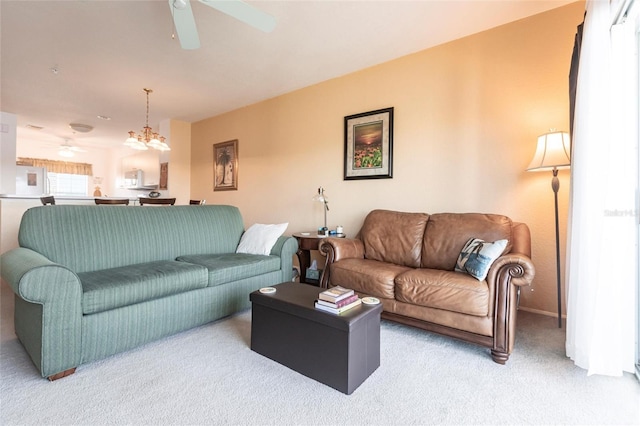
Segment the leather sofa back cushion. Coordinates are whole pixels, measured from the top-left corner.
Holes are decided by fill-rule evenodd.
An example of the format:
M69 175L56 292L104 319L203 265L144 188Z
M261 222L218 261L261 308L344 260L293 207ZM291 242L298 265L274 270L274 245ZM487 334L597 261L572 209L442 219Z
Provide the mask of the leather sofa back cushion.
M441 213L430 215L426 228L422 254L421 267L450 271L454 270L456 262L461 250L469 238L479 238L488 242L492 242L502 239L509 240L503 254L509 253L512 246L512 221L507 216L492 214L468 213Z
M429 219L429 215L424 213L411 213L382 210L373 210L366 217L359 236L364 245L366 259L374 260L415 268L420 267L421 259L422 245L425 231L425 227ZM457 252L454 263L457 257Z

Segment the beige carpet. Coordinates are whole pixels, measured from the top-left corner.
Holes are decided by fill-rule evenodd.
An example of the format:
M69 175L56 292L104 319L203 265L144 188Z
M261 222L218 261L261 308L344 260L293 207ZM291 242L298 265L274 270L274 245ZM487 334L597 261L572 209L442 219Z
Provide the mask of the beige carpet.
M360 424L364 425L483 424L555 424L604 425L640 424L640 385L632 375L617 378L590 376L564 356L564 331L558 329L554 319L520 311L516 349L506 367L493 363L487 349L384 321L381 330L381 365L350 397L250 351L250 311L182 333L108 359L81 366L74 375L51 383L40 377L13 333L12 315L13 303L10 290L2 283L0 369L0 425L37 424L55 425L70 424L92 425L105 424L214 424L321 425Z

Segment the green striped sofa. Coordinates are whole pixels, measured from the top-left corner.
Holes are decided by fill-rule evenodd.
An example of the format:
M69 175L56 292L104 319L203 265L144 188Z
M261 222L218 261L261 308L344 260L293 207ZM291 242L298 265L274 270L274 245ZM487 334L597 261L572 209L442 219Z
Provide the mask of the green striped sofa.
M53 380L74 372L77 366L137 347L146 343L226 316L249 307L249 293L257 289L292 279L292 261L298 245L293 237L280 236L269 256L235 253L244 230L241 214L236 207L220 205L159 207L93 206L56 205L35 207L26 211L20 224L19 247L3 254L0 259L1 276L15 292L15 332L43 377Z

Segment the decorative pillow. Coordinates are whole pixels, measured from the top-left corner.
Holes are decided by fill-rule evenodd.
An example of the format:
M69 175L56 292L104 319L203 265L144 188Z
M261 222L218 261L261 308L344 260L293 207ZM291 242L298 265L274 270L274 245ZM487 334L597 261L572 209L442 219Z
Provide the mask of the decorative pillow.
M241 238L240 242L235 253L245 253L252 254L269 255L278 238L282 235L288 226L288 223L284 223L280 224L255 224L245 231Z
M468 273L475 278L481 281L485 279L492 264L503 252L509 240L504 239L489 243L477 238L470 238L465 244L460 253L456 262L455 271Z

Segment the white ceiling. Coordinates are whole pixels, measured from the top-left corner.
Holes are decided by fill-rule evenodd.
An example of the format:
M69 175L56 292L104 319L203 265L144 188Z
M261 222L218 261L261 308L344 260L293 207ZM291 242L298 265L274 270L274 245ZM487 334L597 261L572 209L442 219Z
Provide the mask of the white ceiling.
M272 33L264 33L194 0L191 3L202 47L193 51L182 50L177 39L172 39L172 19L168 1L0 1L1 36L0 110L18 115L18 143L63 143L67 138L75 145L90 147L121 145L130 129L139 133L144 125L146 106L144 88L151 88L149 125L157 130L159 121L169 118L192 122L206 118L497 26L570 3L575 0L404 1L247 1L252 5L274 16L278 24ZM72 122L95 126L91 133L74 133L67 125ZM38 131L27 129L27 124L44 127ZM110 117L109 121L101 120L98 115Z

